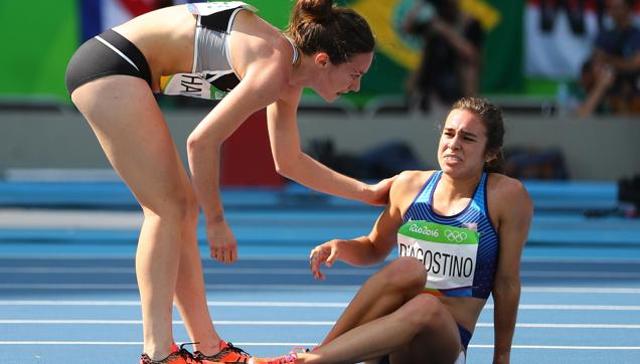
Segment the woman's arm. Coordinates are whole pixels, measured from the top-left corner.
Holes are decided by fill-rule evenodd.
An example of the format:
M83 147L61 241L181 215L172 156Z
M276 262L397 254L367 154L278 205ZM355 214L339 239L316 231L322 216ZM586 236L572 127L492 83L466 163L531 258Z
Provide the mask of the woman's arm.
M188 138L187 147L189 165L192 177L192 183L198 200L204 214L212 257L223 262L231 262L235 260L236 250L236 242L224 219L223 207L220 197L219 182L220 149L223 142L254 112L263 108L275 100L284 82L281 76L284 72L278 71L278 62L270 63L262 61L259 68L257 64L248 69L242 81L201 121Z
M397 242L397 232L402 223L402 213L412 201L424 181L424 175L420 172L403 172L393 182L389 195L390 200L388 205L377 219L368 235L349 240L335 239L319 245L312 250L310 256L311 269L315 278L324 280L324 274L320 271L320 267L323 263L330 268L335 260L340 260L352 265L363 266L375 264L385 259Z
M274 161L277 171L282 175L315 190L344 198L361 201L372 204L383 204L387 202L389 189L391 185L391 180L385 180L375 185L369 185L339 173L325 166L309 156L301 150L299 132L297 124L297 110L301 91L287 98L281 98L267 107L267 117L270 141Z
M522 251L527 238L533 211L533 206L528 194L521 182L505 177L496 188L499 200L498 216L499 226L498 230L500 241L499 259L493 292L494 306L494 329L495 341L493 362L502 364L509 363L513 335L515 327L521 287L520 278L520 264Z

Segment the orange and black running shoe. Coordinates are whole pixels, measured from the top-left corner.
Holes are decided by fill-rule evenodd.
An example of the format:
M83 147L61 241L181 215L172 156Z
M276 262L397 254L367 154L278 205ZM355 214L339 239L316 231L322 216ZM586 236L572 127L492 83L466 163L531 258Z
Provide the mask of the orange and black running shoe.
M171 347L171 353L165 358L161 360L155 361L151 359L148 355L143 353L140 360L140 364L202 364L202 362L194 357L184 346L189 344L183 344L179 347L174 343ZM214 362L207 362L207 364L214 364Z
M232 364L244 364L249 363L249 359L252 358L250 354L228 342L220 341L220 351L216 354L209 356L207 356L202 353L198 351L194 352L194 358L198 359L203 364L219 363Z

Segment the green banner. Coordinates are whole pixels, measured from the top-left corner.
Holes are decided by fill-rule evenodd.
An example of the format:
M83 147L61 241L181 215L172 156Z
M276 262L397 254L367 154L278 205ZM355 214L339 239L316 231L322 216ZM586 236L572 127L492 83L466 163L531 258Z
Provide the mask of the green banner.
M525 81L523 73L523 61L524 57L523 32L524 1L509 1L489 0L488 3L495 8L500 15L500 19L495 28L489 31L486 38L483 61L483 68L481 76L481 93L506 93L517 94L523 92Z
M27 2L19 1L0 1L0 33L3 34L4 53L0 60L0 68L3 72L0 82L0 97L54 97L61 100L68 100L64 79L67 62L77 47L79 16L75 1L32 0Z
M25 13L25 5L18 1L0 1L0 22L8 50L7 55L0 57L0 66L5 71L0 84L0 96L19 97L53 96L64 101L69 101L64 84L64 74L68 60L78 46L80 14L77 1L58 1L33 0L28 6L38 10ZM347 96L357 105L362 105L372 98L380 96L403 96L408 77L419 61L420 45L402 33L399 25L410 9L414 0L342 0L335 3L352 7L367 19L376 35L377 49L372 67L363 80L360 93ZM460 0L465 10L474 14L487 29L481 85L482 93L523 93L522 56L522 29L523 1L475 0ZM278 28L285 29L295 0L245 0L259 9L259 15ZM25 25L24 16L29 16L29 23L37 26Z

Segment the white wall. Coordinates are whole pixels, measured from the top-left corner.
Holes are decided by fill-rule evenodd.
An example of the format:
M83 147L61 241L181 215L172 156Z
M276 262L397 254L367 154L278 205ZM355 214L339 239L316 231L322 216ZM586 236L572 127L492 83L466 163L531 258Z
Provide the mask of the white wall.
M504 146L558 147L564 153L572 178L587 180L614 180L640 173L640 119L623 119L607 118L586 120L507 115L507 133ZM0 172L16 168L110 168L87 124L77 112L68 111L60 113L42 112L0 112ZM408 114L374 116L310 113L299 114L301 139L304 146L313 138L331 138L339 152L359 152L392 140L402 140L411 145L422 160L430 165L436 165L435 154L439 133L436 122L445 116ZM186 136L208 110L190 111L167 111L166 116L183 159Z

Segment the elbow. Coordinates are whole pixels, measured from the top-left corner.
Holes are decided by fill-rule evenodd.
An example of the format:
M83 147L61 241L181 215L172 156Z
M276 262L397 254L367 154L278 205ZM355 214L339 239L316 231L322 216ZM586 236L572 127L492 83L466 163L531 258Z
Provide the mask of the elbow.
M202 147L202 138L199 137L192 134L187 138L186 146L188 157L191 159L193 156L198 154L198 152Z
M295 173L295 168L296 164L295 162L296 158L291 156L287 156L286 153L274 153L274 164L276 172L282 176L290 179L294 179Z
M218 150L221 144L221 143L214 140L207 139L197 133L193 133L187 138L186 147L189 158L191 158L195 155L198 155L213 147L216 150Z
M286 164L281 162L276 159L274 162L275 169L278 174L284 177L289 178L290 175L289 168Z

